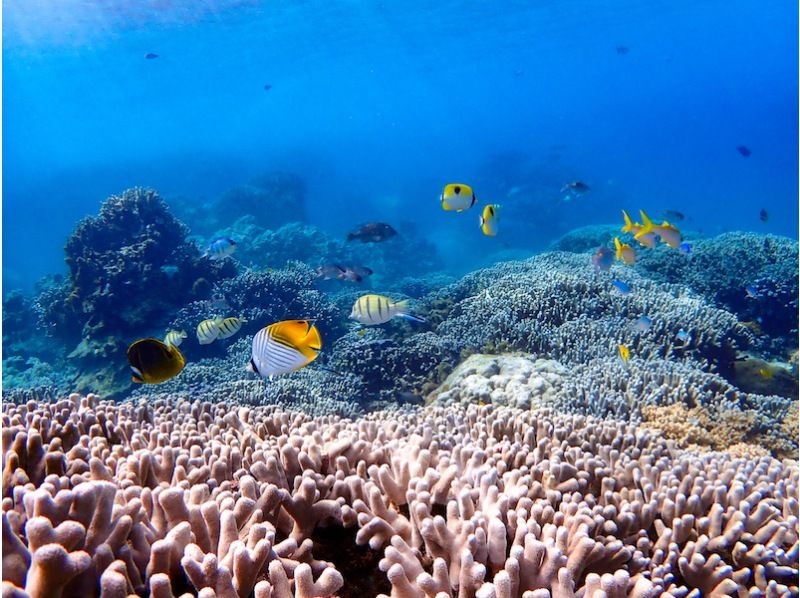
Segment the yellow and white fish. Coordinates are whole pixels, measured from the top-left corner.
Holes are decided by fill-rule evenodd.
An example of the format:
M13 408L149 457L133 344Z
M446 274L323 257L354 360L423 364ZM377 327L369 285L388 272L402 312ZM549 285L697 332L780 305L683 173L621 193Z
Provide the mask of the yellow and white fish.
M637 222L633 222L625 210L622 210L623 217L626 224L621 228L621 232L626 233L631 233L641 246L649 248L654 248L656 245L656 235L652 232L647 233L637 237L642 228L641 224Z
M349 317L365 325L377 325L385 323L395 317L399 317L413 321L420 322L424 322L424 319L406 313L408 306L408 301L404 301L395 302L389 298L381 295L373 294L369 294L361 297L354 303L351 313Z
M655 233L662 242L675 249L679 248L682 242L682 236L679 230L673 225L666 221L659 225L654 224L647 216L643 210L639 210L642 218L643 224L641 228L634 236L635 239L639 240L649 234Z
M304 367L316 359L322 347L322 341L318 330L309 320L288 320L275 323L261 329L253 338L251 359L248 365L249 370L263 377L269 377L298 370Z
M178 347L182 344L183 340L187 338L187 334L184 330L178 331L172 330L167 333L164 340L164 344L171 346Z
M244 322L246 321L236 317L229 317L221 320L222 321L217 320L217 324L219 329L219 333L217 337L218 340L226 339L236 334L241 328Z
M635 250L627 244L620 242L619 238L615 237L614 241L615 245L615 257L617 261L621 261L625 264L634 264L637 258Z
M471 187L464 184L446 184L440 198L443 209L447 211L455 211L460 212L471 208L476 202L476 198Z
M482 215L480 218L480 224L483 234L487 236L496 236L498 231L498 210L501 206L494 204L490 204L484 207Z
M177 347L168 345L155 338L144 338L133 343L128 347L127 354L132 374L132 381L136 383L157 384L175 377L181 372L185 365L185 359Z
M210 344L219 337L220 331L220 325L224 318L217 318L215 319L206 319L199 323L196 330L196 333L199 344L204 345Z
M626 345L622 344L618 344L618 349L620 357L625 365L627 366L630 354L630 349Z

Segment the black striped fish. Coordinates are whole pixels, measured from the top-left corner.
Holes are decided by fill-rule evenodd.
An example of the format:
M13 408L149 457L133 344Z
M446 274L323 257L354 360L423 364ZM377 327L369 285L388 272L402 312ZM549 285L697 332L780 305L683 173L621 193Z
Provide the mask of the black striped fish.
M197 327L196 332L199 344L204 345L210 344L219 337L220 331L220 325L223 321L222 317L214 319L206 319L199 323Z
M164 340L165 345L177 347L182 344L183 340L187 338L187 334L183 330L179 331L172 330L167 333Z
M395 317L399 317L413 321L420 322L424 322L424 319L405 313L408 307L408 302L404 300L396 302L385 296L374 294L369 294L361 297L354 303L351 313L349 317L365 325L376 325L385 323Z
M235 317L229 317L217 322L218 322L219 333L217 337L218 340L226 339L236 334L241 328L245 320Z
M298 370L304 367L316 359L322 346L322 342L317 328L309 320L288 320L275 323L261 329L253 338L252 355L248 369L263 377L269 377Z

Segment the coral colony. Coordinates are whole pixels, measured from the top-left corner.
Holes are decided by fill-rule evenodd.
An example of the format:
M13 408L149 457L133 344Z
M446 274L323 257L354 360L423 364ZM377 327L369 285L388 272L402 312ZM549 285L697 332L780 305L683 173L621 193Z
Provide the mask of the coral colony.
M3 597L302 598L332 597L467 598L777 597L798 595L798 545L797 241L768 235L729 233L710 238L689 238L691 255L663 245L642 251L634 266L610 261L603 272L591 263L598 246L612 247L620 226L594 226L570 231L547 251L525 260L501 262L459 277L444 273L433 245L402 223L380 243L347 242L306 222L303 181L294 175L272 172L207 203L165 202L153 191L133 188L104 202L98 215L81 221L65 246L68 275L43 279L32 296L9 292L3 305ZM318 360L301 370L268 381L246 371L254 335L270 322L312 318L324 342ZM132 385L125 350L136 337L161 338L176 330L187 366L163 385ZM410 300L419 321L392 320L380 326L358 326L346 316L364 293L385 293L393 301ZM201 346L194 337L199 321L237 317L231 332ZM218 260L202 254L215 238L237 240ZM337 264L371 273L361 280L319 274L346 271Z

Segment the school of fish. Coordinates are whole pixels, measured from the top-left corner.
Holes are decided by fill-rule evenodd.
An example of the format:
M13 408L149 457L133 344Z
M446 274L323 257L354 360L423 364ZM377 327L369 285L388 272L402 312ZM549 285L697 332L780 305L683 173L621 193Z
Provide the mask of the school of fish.
M272 323L260 329L253 337L251 356L247 369L264 378L270 378L302 369L314 361L322 350L323 342L318 329L310 319L291 319ZM626 211L622 209L623 225L620 232L631 236L632 242L614 237L614 249L601 245L590 258L597 273L608 272L615 260L629 266L639 260L635 242L640 248L653 249L660 242L689 256L692 248L675 225L666 220L655 224L642 209L638 211L642 222L634 222ZM178 348L189 337L184 330L169 330L162 341L147 337L130 344L127 354L133 381L137 383L158 384L176 376L185 368L186 360ZM378 326L397 318L424 324L424 319L411 313L407 300L396 301L381 294L364 294L353 303L349 318L363 326ZM235 336L246 322L243 318L231 316L206 318L195 327L198 345L206 345ZM478 201L472 186L461 183L449 183L444 186L439 198L443 211L460 213L471 209ZM315 273L318 278L359 283L374 273L367 266L329 263L317 266ZM363 225L347 234L347 240L365 243L380 243L398 235L397 231L388 223L372 222ZM498 236L500 204L485 204L478 221L483 236L494 237ZM229 238L217 238L209 244L202 256L212 260L221 260L231 256L236 250L237 242ZM590 192L589 186L576 179L560 189L572 198ZM631 326L631 331L645 335L653 325L653 320L643 313ZM631 286L622 280L613 279L610 284L623 297L633 292ZM621 360L626 367L632 353L627 345L619 341L617 348ZM208 304L213 309L229 309L223 298L216 298ZM682 329L676 337L684 346L691 342L691 335ZM683 213L664 209L663 215L679 221L684 219ZM757 292L749 287L745 290L749 298L757 298ZM176 274L165 266L162 270L169 276Z

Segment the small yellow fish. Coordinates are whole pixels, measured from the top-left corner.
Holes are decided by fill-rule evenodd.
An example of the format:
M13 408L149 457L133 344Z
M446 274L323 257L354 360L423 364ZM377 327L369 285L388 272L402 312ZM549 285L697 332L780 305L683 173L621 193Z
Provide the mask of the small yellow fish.
M759 371L759 375L766 380L769 380L773 378L773 373L771 369L765 368L760 368Z
M615 257L617 261L621 261L625 264L634 264L637 258L635 250L627 244L620 242L619 238L615 237L614 241L615 245Z
M657 225L652 222L643 210L639 210L642 218L643 224L642 228L633 236L636 240L640 241L648 235L653 234L657 235L660 240L672 248L679 248L682 241L682 236L679 230L673 225L664 220L661 225Z
M366 333L367 332L366 329L362 328L356 332L357 335L363 337Z
M469 185L461 184L446 184L440 197L441 203L444 210L461 212L470 208L476 203L476 198L472 189Z
M627 365L630 354L630 350L627 346L622 344L618 344L618 348L619 354L625 365Z
M622 210L623 217L626 224L621 228L621 232L633 234L635 239L639 242L640 245L649 248L654 248L656 245L656 235L652 232L638 236L642 228L641 224L637 222L633 222L626 211Z
M133 383L158 384L177 376L185 366L185 359L177 347L168 345L155 338L145 338L132 343L127 349L127 356L131 369Z
M184 330L178 331L172 330L167 333L163 342L167 345L170 346L178 347L182 344L183 340L187 338L187 334Z
M493 237L497 235L498 229L498 216L497 212L500 206L495 204L488 204L484 209L481 217L480 218L480 223L481 229L484 235Z

